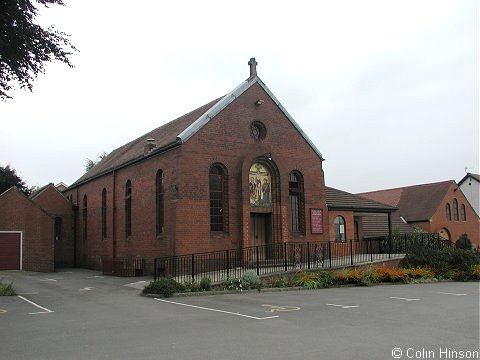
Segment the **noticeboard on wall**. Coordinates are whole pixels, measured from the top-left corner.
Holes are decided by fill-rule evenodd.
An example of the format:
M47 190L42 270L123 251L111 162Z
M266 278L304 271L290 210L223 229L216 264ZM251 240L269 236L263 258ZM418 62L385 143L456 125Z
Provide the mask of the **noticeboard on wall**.
M311 229L311 233L314 234L323 234L323 210L321 209L317 209L311 208L310 211Z

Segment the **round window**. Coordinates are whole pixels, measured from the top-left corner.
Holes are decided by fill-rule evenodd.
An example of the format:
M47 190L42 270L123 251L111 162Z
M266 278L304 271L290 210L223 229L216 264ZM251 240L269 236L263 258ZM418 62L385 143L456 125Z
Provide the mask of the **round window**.
M250 132L252 137L257 141L259 141L263 140L266 136L266 128L264 124L259 121L255 121L251 123L250 128Z

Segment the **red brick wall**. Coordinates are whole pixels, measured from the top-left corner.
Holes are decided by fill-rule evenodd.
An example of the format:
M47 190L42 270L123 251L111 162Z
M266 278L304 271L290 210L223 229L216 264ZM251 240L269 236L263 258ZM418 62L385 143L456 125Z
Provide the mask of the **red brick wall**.
M266 153L272 153L272 168L276 172L279 185L277 201L273 207L274 242L329 240L324 190L324 180L321 160L290 122L259 85L254 85L225 109L180 147L119 170L87 183L67 192L78 206L76 228L78 261L84 266L99 267L101 256L113 256L113 241L115 241L116 256L146 256L149 261L158 256L220 250L250 245L249 230L250 213L257 210L251 208L249 202L248 171L257 158ZM223 164L228 172L229 231L224 233L211 233L209 219L209 195L208 174L210 166L217 162ZM293 170L299 171L304 179L306 234L294 234L289 230L288 175ZM165 205L165 231L160 237L156 237L155 183L157 169L162 169L164 173ZM132 235L128 240L125 236L125 184L128 179L132 184ZM309 208L319 208L324 210L324 234L311 235ZM101 192L105 186L108 196L108 236L104 241L101 237ZM255 120L263 122L267 129L266 138L259 143L250 136L250 124ZM85 193L88 199L88 228L87 241L83 242L82 229L82 203ZM113 193L115 197L116 217L113 216ZM264 104L260 106L254 104L259 99L264 99ZM113 240L114 220L116 235ZM115 176L115 192L112 188Z
M74 222L72 204L57 190L53 184L50 184L40 193L32 199L37 204L45 210L49 214L54 217L59 217L61 220L61 233L59 237L55 239L54 243L55 249L55 262L57 266L74 266L74 232L73 234Z
M453 181L452 184L447 194L432 217L431 222L427 223L417 224L425 230L429 232L437 233L443 228L447 229L450 235L450 240L453 242L457 241L462 234L466 233L472 242L478 247L480 243L479 239L480 235L480 224L478 216L473 209L461 191ZM454 220L454 212L453 203L455 197L458 202L458 208L459 220ZM451 221L447 220L446 215L446 204L450 203L451 213ZM466 221L461 221L461 208L462 204L465 205L466 213Z
M23 256L23 269L31 271L50 272L54 272L54 247L53 242L54 224L54 220L36 204L31 201L16 189L12 188L0 196L0 231L23 231L23 244L22 248Z
M349 211L328 211L328 217L329 221L328 222L331 236L330 240L335 242L334 221L337 216L341 216L345 219L346 233L346 240L354 240L354 217L353 212Z

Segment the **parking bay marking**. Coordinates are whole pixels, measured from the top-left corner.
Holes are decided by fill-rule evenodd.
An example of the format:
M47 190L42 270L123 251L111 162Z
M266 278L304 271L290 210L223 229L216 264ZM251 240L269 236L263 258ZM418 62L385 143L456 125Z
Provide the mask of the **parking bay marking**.
M7 310L1 309L0 310L0 314L3 314L7 312Z
M391 299L395 299L409 301L418 301L422 299L416 298L412 298L396 297L390 297Z
M441 294L449 295L460 296L465 296L469 294L463 293L456 293L442 292L438 292Z
M272 313L276 311L281 312L296 311L301 309L300 307L292 306L281 306L265 304L262 304L262 306L266 307L270 307L270 309L268 310L266 310L266 312L270 312Z
M44 311L40 312L38 312L28 313L32 315L37 314L42 314L53 313L54 311L48 309L41 306L37 304L32 301L29 300L22 296L18 295L17 297L23 300L40 309Z
M357 305L348 305L332 304L325 304L328 306L341 307L342 309L357 308L361 306Z
M158 301L177 305L182 306L194 308L204 310L222 313L237 316L243 317L256 320L265 320L270 319L277 318L279 317L278 315L266 317L257 317L243 314L239 313L231 312L223 310L204 307L193 305L183 303L175 302L157 298L153 298Z

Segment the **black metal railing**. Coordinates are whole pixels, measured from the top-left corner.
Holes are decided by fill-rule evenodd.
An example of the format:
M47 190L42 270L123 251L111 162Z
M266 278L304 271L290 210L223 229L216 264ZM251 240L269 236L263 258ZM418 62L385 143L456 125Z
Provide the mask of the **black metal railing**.
M155 258L154 263L154 279L164 276L170 276L180 282L191 281L199 282L202 277L209 277L212 282L220 282L229 279L239 279L245 271L253 269L258 275L262 275L299 269L317 269L347 266L401 257L405 253L418 247L439 249L452 244L448 241L444 241L436 234L405 234L371 238L366 238L361 241L350 240L342 243L329 241L318 242L284 243L212 252Z

